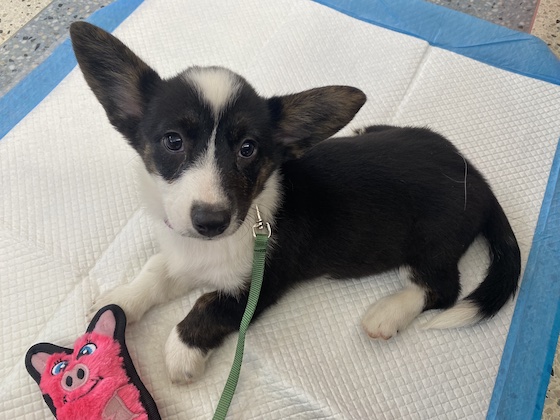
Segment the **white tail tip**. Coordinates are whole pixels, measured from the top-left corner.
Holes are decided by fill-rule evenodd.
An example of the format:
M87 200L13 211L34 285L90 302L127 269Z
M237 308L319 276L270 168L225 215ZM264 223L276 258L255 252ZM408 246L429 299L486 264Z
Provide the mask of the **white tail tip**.
M462 327L474 324L478 322L483 318L479 312L478 307L473 302L466 300L462 300L449 309L445 310L437 315L421 327L424 329L445 329Z

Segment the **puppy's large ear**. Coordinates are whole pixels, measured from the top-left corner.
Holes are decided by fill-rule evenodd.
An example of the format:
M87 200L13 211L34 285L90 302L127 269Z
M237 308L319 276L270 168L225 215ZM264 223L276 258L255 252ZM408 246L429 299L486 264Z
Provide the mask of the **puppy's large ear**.
M104 30L86 22L74 22L70 27L70 32L73 48L80 68L83 73L88 84L104 108L111 123L133 143L135 138L136 126L143 116L148 100L154 89L161 80L157 73L146 64L119 40Z
M270 98L268 102L273 122L275 126L275 140L286 147L287 158L299 158L308 148L333 135L350 122L366 101L366 96L361 90L348 86L328 86L314 89L295 94Z

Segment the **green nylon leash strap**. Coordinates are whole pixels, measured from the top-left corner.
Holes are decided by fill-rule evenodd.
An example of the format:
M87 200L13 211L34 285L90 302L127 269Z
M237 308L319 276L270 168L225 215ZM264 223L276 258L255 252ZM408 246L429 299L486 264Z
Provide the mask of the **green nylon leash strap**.
M261 233L255 232L255 238L253 262L252 275L249 293L248 300L240 325L236 351L231 370L220 399L214 415L213 420L224 420L233 397L238 381L243 357L245 336L251 320L255 312L261 289L263 278L267 245L270 232L270 226L268 233ZM261 227L256 229L262 230L262 223Z

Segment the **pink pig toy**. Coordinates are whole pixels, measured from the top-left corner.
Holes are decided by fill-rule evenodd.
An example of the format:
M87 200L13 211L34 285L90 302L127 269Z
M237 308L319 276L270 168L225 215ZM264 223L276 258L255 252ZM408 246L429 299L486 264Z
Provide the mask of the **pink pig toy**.
M138 376L128 353L124 337L126 318L121 308L115 305L110 305L101 309L92 320L85 334L76 340L73 349L58 346L48 343L39 343L30 348L26 356L26 367L29 373L38 384L43 394L43 398L55 416L59 420L93 419L98 420L149 420L160 419L155 403Z

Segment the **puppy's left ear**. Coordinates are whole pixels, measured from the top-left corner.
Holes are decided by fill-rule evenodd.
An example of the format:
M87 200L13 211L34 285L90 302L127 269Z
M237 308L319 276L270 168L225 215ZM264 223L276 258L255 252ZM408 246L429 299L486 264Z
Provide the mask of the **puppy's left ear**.
M144 114L150 98L161 80L157 73L116 37L102 29L86 22L73 22L70 27L70 33L72 44L78 63L86 81L104 108L111 123L124 135L134 147L138 148L136 136L137 127Z
M286 147L288 158L300 158L306 150L321 141L333 135L350 122L366 101L366 95L359 89L348 86L329 86L313 89L290 95L269 98L268 103L275 131L275 140Z

